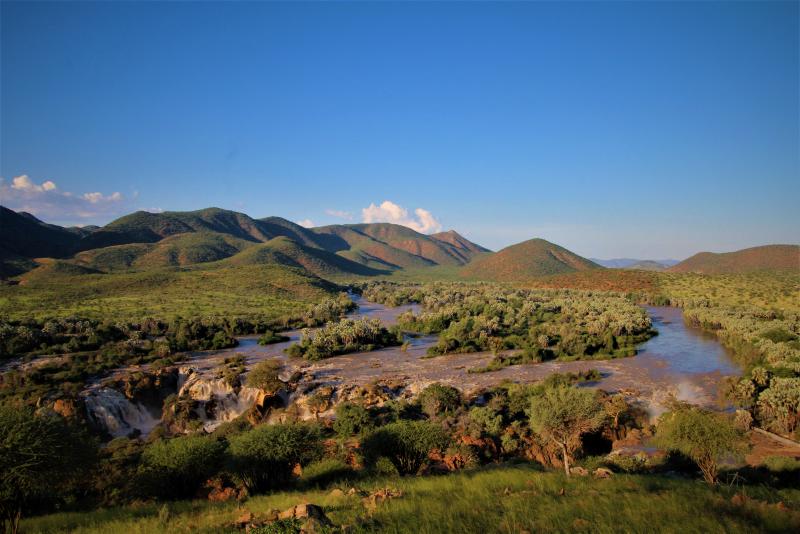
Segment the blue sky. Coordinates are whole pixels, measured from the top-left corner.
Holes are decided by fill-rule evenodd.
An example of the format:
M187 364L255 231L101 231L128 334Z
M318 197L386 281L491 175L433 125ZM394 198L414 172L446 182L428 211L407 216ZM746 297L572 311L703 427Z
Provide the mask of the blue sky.
M322 224L376 220L400 221L426 231L453 228L494 250L537 235L590 257L682 258L700 250L726 251L766 243L797 242L800 234L799 19L797 2L385 3L3 3L0 114L0 203L60 224L104 223L135 209L187 210L213 206Z

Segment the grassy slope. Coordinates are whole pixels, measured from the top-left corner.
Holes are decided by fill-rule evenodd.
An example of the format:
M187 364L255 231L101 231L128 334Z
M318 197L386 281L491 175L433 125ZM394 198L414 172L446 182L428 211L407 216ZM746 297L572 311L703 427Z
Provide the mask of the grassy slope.
M0 286L0 315L12 318L65 316L74 315L93 318L138 319L148 316L167 318L177 315L188 316L254 316L276 317L302 309L305 303L317 300L336 290L335 286L302 270L275 265L254 265L232 266L217 262L186 269L159 269L150 271L108 274L70 274L52 273L45 276L31 276L27 282L16 286Z
M764 270L776 270L800 272L800 245L766 245L728 253L721 253L701 252L670 268L669 272L691 272L709 274L744 273Z
M795 510L781 511L773 504L750 503L738 506L730 502L735 490L724 486L713 488L694 480L673 479L655 476L618 475L609 480L574 477L570 480L555 472L540 472L528 466L490 468L436 477L414 477L369 481L358 486L368 490L387 486L401 489L405 496L382 504L370 518L357 496L332 497L328 491L284 492L250 498L242 507L258 515L273 509L284 510L303 501L322 505L333 523L356 526L356 531L425 533L448 532L489 532L518 533L524 530L531 532L787 532L800 528L800 514ZM23 520L24 532L128 533L231 532L230 524L243 512L233 503L213 504L202 501L170 503L171 517L165 524L158 521L160 505L143 505L81 513L62 513ZM796 508L800 494L798 489L773 490L750 486L744 490L750 496L772 503L783 502Z
M231 256L253 245L253 242L214 232L193 232L173 235L155 243L136 243L106 247L82 252L75 256L75 263L106 272L125 270L143 270L173 266L183 266L220 260Z
M461 271L466 278L508 282L521 281L542 276L562 274L570 272L603 269L598 265L559 246L542 239L533 239L504 248L493 254L478 257L470 263Z
M330 252L324 250L302 246L286 237L277 237L263 244L255 245L225 261L231 265L244 265L275 264L304 269L320 277L351 275L360 275L365 276L381 274L387 271L379 271Z

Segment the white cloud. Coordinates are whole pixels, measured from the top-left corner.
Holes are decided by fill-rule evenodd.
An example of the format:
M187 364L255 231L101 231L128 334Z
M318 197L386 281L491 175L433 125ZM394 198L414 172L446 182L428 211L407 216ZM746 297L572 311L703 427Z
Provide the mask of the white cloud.
M110 195L106 196L99 192L93 192L89 193L83 193L82 198L88 201L93 204L96 204L103 201L110 202L116 202L122 200L122 196L119 192L115 192Z
M315 226L316 226L312 220L308 219L304 219L304 220L297 221L297 224L306 228L311 228Z
M352 220L354 215L350 212L341 210L329 209L325 209L325 213L331 216L347 220Z
M47 180L37 184L27 174L13 177L10 184L0 177L0 203L10 209L29 212L46 221L56 221L60 223L86 224L85 220L118 215L125 207L125 200L120 192L113 192L107 195L100 192L89 192L81 194L74 194L68 191L61 191L53 181Z
M55 190L56 186L54 182L48 180L39 185L35 184L27 175L21 175L13 178L11 188L20 191L30 193L38 193Z
M408 210L390 201L386 200L379 205L371 203L369 207L362 209L362 219L364 223L383 222L387 222L406 226L421 233L432 233L440 231L442 227L441 223L435 218L431 212L422 208L417 208L413 211L417 218L409 216Z
M139 210L151 213L157 213L155 214L163 213L164 209L163 208L155 207L140 207Z

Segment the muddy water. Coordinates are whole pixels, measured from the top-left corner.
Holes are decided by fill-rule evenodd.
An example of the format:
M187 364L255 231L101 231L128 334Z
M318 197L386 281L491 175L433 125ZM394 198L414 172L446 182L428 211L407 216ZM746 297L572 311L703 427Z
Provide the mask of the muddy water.
M292 341L264 347L257 345L255 337L241 338L239 347L217 353L200 355L191 361L192 365L213 367L226 356L237 353L245 355L248 367L265 358L277 357L285 360L288 366L305 369L313 373L315 381L335 386L368 383L379 379L400 380L420 388L429 383L437 381L453 385L468 394L504 381L531 382L539 380L555 372L572 372L598 369L604 377L594 385L610 391L622 391L645 402L655 414L660 413L670 396L702 405L713 405L717 400L718 387L722 377L740 373L727 351L711 336L684 323L680 309L669 307L646 307L659 334L641 345L635 357L602 361L552 362L513 366L489 373L468 373L469 368L485 366L493 356L489 353L458 354L426 359L426 350L436 342L436 336L408 338L412 346L404 351L396 347L365 353L343 355L316 363L287 359L282 350L301 337L299 331L288 332ZM397 316L407 310L419 311L416 305L391 308L357 299L360 307L357 315L378 318L388 325L396 322Z
M538 381L555 372L574 372L596 369L602 373L602 380L586 386L597 386L609 391L618 391L643 402L653 416L658 415L672 397L704 405L712 405L716 402L718 386L723 376L739 373L729 355L715 339L685 324L678 308L648 307L647 311L660 335L642 344L636 357L605 361L553 362L512 366L490 373L468 373L469 369L485 366L493 357L490 353L458 354L428 358L427 351L436 341L436 336L407 337L409 343L405 350L393 347L371 352L344 355L314 363L286 357L284 350L301 338L302 330L286 332L290 341L266 346L258 346L256 336L240 337L240 345L233 349L192 353L180 365L181 380L197 385L203 392L189 392L194 400L203 401L198 411L208 430L245 412L255 402L248 387L235 392L217 376L217 369L224 359L235 354L243 354L248 369L267 358L278 358L284 361L286 375L297 369L304 369L306 378L316 384L333 386L339 392L343 386L362 385L379 380L405 384L407 393L414 394L432 382L448 383L468 395L508 380L521 383ZM158 422L159 415L149 413L145 407L102 385L106 381L98 379L90 383L84 393L90 415L113 435L126 435L133 429L145 434ZM386 325L395 324L399 315L406 311L420 312L417 304L390 308L354 297L360 308L353 315L380 319ZM123 367L111 375L121 377L135 369ZM213 413L210 417L205 407L210 400Z

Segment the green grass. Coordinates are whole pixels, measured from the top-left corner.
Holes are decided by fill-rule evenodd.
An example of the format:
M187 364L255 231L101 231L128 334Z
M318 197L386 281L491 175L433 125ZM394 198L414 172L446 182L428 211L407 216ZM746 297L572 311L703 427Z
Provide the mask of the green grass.
M12 319L30 317L42 318L72 316L139 320L144 317L170 318L178 315L186 317L209 316L259 316L270 319L302 311L307 305L333 293L336 287L299 269L270 265L229 266L214 263L187 268L169 268L144 272L76 275L54 273L47 276L32 277L27 283L11 286L0 286L0 315Z
M617 475L609 480L575 477L568 480L559 472L542 472L526 465L490 468L444 476L383 479L356 484L362 489L371 490L387 486L401 489L405 496L384 503L370 516L357 496L331 496L329 490L285 492L251 498L242 507L257 515L273 509L283 510L303 501L321 505L334 523L352 525L359 531L376 531L394 533L479 532L518 533L524 530L531 532L789 532L800 528L800 515L797 511L800 489L777 490L755 487L737 490L725 487L710 487L699 481L640 475ZM213 504L203 501L169 503L170 520L159 522L160 504L149 504L79 513L61 513L22 520L23 533L65 532L88 533L122 532L131 533L232 532L231 522L242 513L234 503ZM738 491L760 501L737 505L730 498ZM775 503L784 502L791 510L778 510Z

